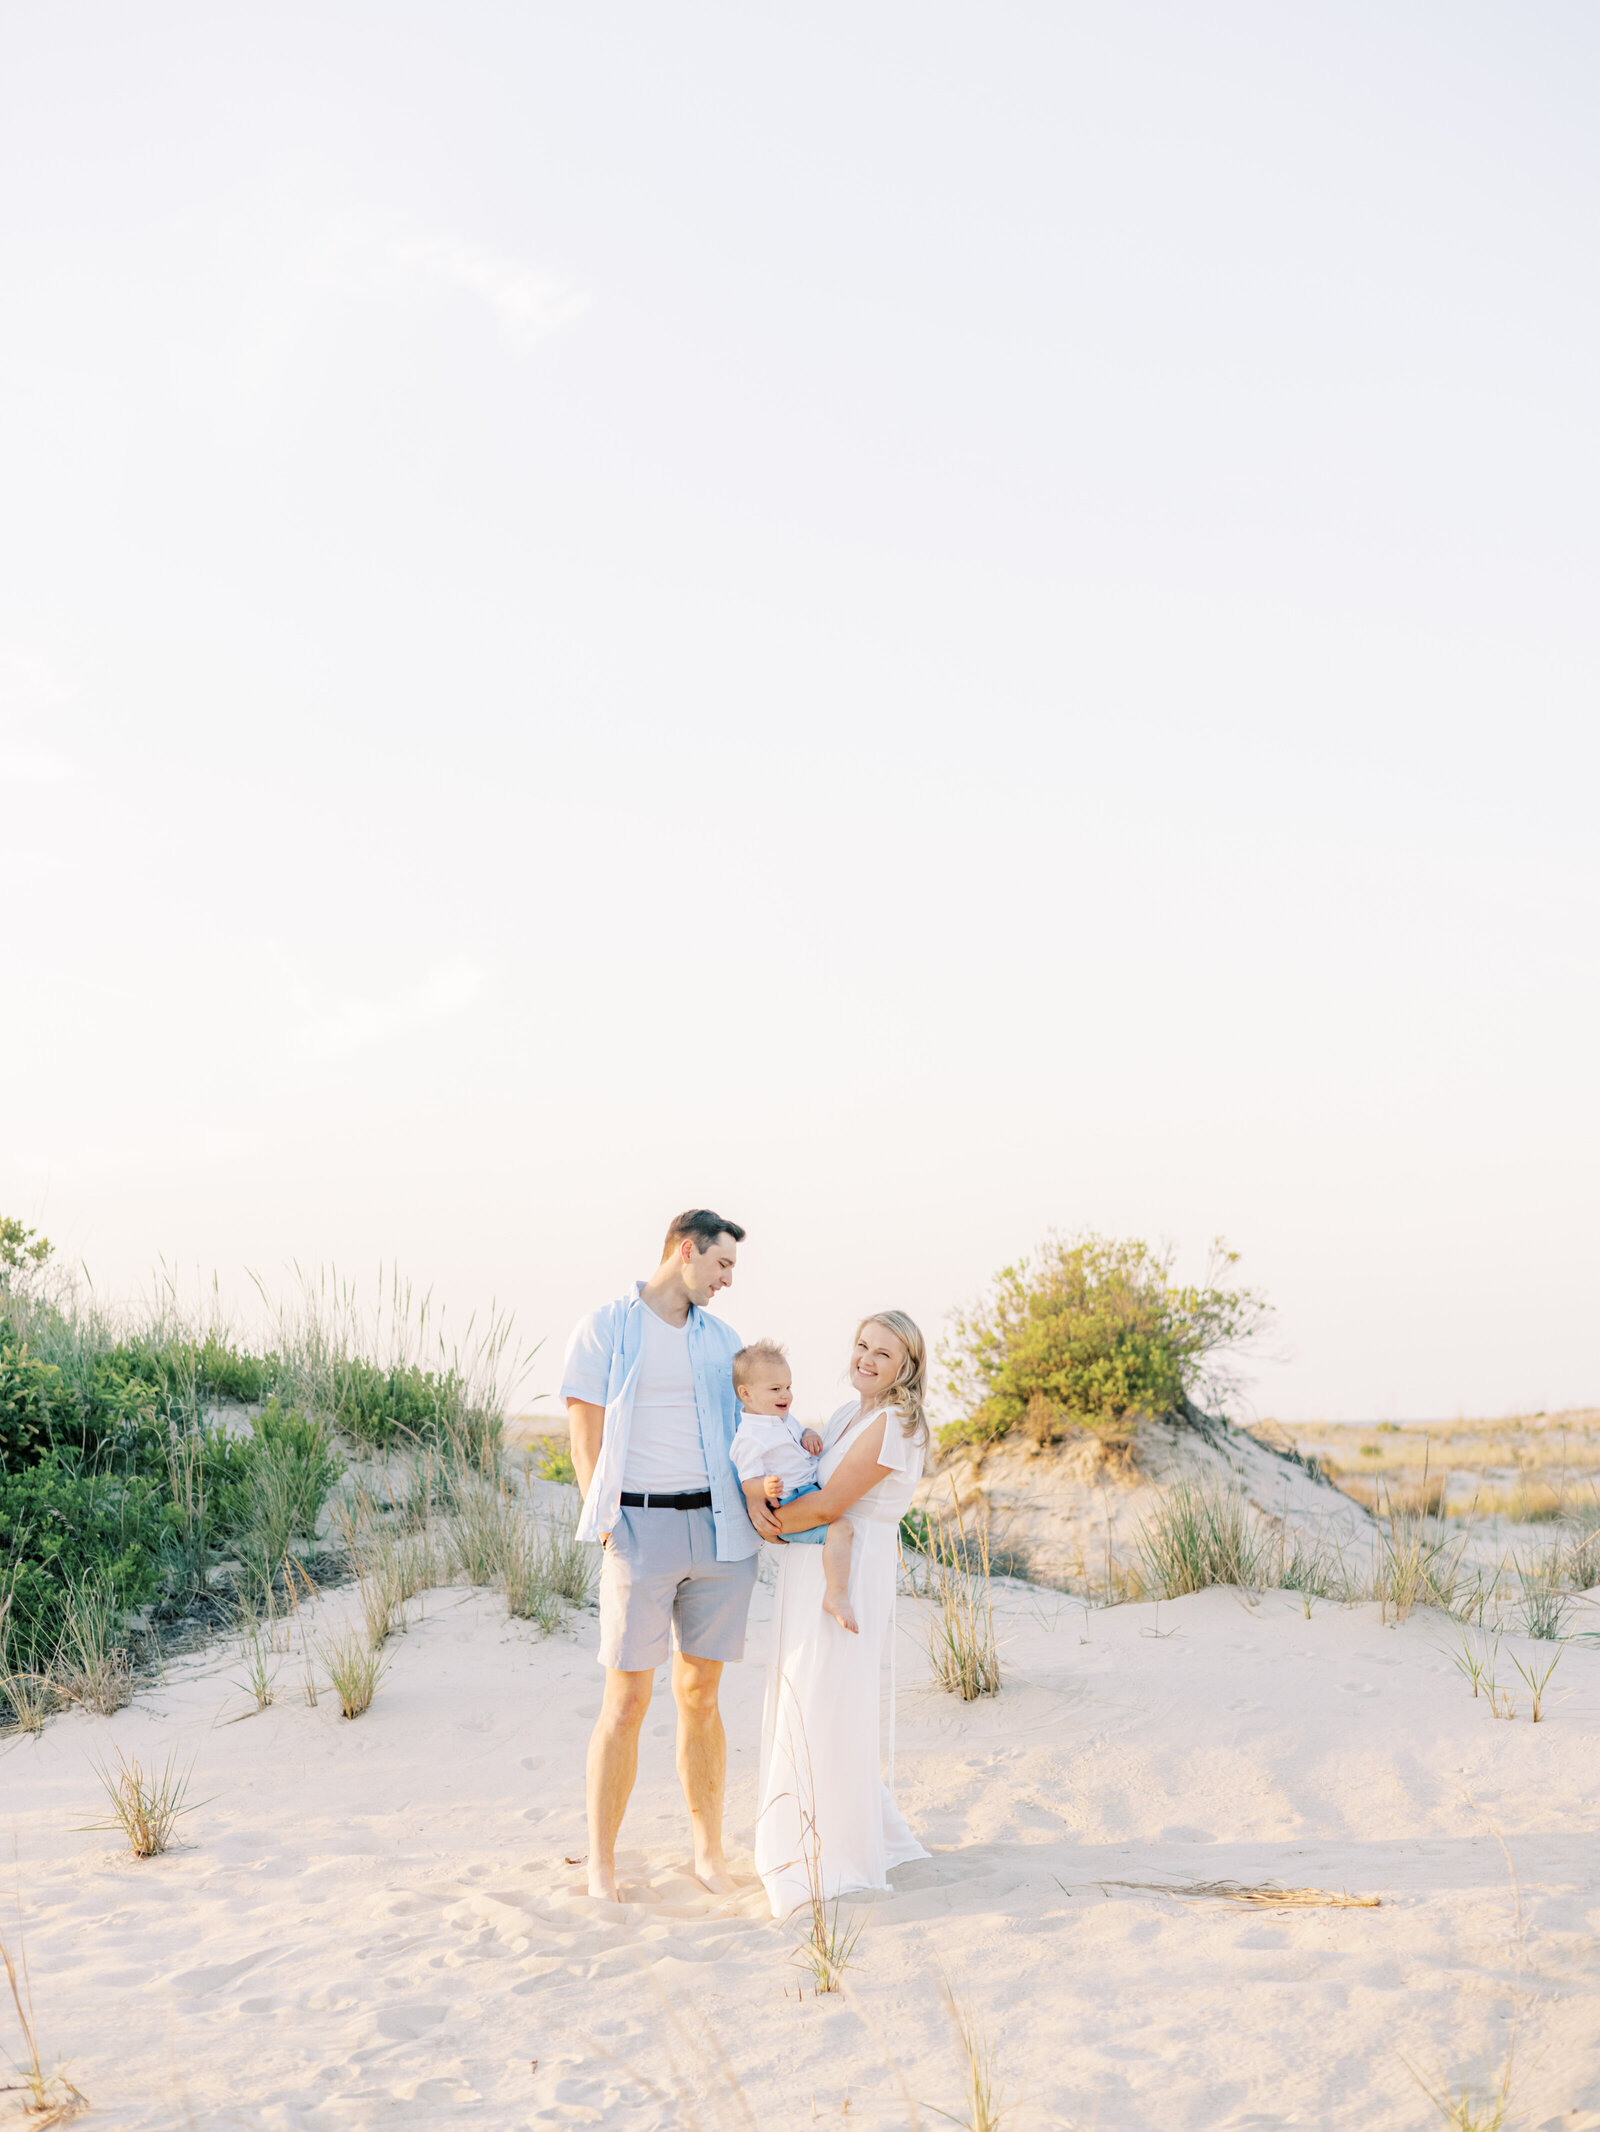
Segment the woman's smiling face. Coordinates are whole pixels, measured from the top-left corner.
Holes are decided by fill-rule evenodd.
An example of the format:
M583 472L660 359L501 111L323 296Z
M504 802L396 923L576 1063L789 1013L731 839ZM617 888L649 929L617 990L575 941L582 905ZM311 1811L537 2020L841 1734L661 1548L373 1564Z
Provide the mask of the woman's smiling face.
M856 1338L850 1373L851 1384L859 1393L864 1405L875 1404L892 1390L907 1360L907 1349L898 1336L877 1321L870 1320L863 1324Z

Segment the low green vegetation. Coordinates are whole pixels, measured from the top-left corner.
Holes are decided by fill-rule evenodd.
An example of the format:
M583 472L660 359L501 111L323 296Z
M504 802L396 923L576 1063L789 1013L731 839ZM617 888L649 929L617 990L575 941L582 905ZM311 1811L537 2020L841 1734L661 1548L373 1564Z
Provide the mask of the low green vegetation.
M10 1219L0 1221L0 1691L16 1716L37 1706L42 1684L93 1673L74 1654L88 1621L119 1639L129 1614L171 1617L208 1602L220 1612L269 1606L296 1558L314 1550L322 1513L352 1454L401 1445L426 1467L444 1439L493 1454L502 1406L494 1387L505 1331L494 1325L466 1369L441 1351L437 1366L424 1366L428 1310L397 1285L375 1325L361 1320L349 1291L326 1283L306 1288L295 1308L278 1311L272 1337L257 1350L237 1343L214 1306L199 1324L167 1294L139 1314L115 1313L55 1269L49 1240Z
M942 1443L991 1443L1020 1430L1041 1445L1078 1431L1125 1443L1142 1419L1183 1412L1191 1401L1217 1400L1229 1390L1225 1359L1260 1333L1271 1311L1255 1291L1225 1284L1238 1255L1217 1244L1203 1285L1183 1287L1172 1282L1172 1252L1157 1252L1141 1241L1109 1239L1087 1232L1067 1238L1052 1236L1035 1256L1002 1269L975 1307L953 1316L951 1333L938 1351L946 1386L961 1414L940 1431Z
M558 1442L547 1442L539 1453L533 1457L532 1469L538 1478L553 1484L577 1486L576 1470L570 1451Z

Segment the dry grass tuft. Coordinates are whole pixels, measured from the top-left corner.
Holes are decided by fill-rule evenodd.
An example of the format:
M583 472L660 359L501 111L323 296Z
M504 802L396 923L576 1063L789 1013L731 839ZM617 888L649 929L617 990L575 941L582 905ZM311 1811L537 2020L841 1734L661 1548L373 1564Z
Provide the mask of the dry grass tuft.
M520 1520L515 1506L502 1481L485 1484L474 1481L462 1488L447 1528L447 1544L452 1568L473 1586L492 1586L499 1581Z
M528 1523L520 1521L509 1538L500 1576L510 1617L532 1621L547 1635L561 1628L565 1617L561 1599L551 1584L547 1559L537 1531Z
M63 1641L52 1670L51 1685L59 1695L103 1716L113 1715L133 1698L132 1665L127 1651L116 1644L116 1610L109 1589L86 1578L68 1594Z
M48 1677L31 1672L13 1671L0 1674L0 1691L9 1703L16 1723L24 1733L35 1734L42 1732L45 1720L55 1707L58 1695Z
M25 1951L21 1950L20 1970L4 1940L0 1938L0 1958L4 1964L21 2035L23 2055L16 2063L23 2080L10 2084L11 2092L21 2091L25 2099L22 2106L25 2117L39 2132L67 2123L90 2107L86 2097L58 2070L53 2074L45 2074L38 2044Z
M1139 1561L1143 1583L1153 1597L1172 1600L1214 1586L1258 1591L1266 1581L1270 1559L1268 1544L1256 1528L1241 1492L1237 1488L1213 1487L1183 1479L1161 1498L1139 1533Z
M268 1707L276 1700L276 1685L277 1669L270 1643L263 1643L259 1625L251 1621L242 1634L240 1655L246 1669L245 1680L234 1683L253 1696L257 1713Z
M169 1850L179 1817L196 1809L185 1802L193 1764L179 1772L174 1752L160 1771L145 1772L136 1758L126 1758L116 1748L118 1769L114 1772L101 1762L94 1765L111 1803L112 1819L84 1826L93 1829L121 1829L134 1855L143 1859L158 1856Z
M1279 1910L1315 1908L1381 1908L1382 1898L1352 1896L1347 1893L1304 1887L1285 1887L1273 1880L1254 1884L1231 1880L1203 1882L1165 1883L1110 1880L1097 1883L1101 1887L1118 1887L1162 1894L1184 1901L1218 1901L1235 1908Z
M927 1628L928 1651L934 1676L942 1687L968 1702L998 1692L1002 1681L994 1627L987 1529L982 1527L974 1539L967 1532L951 1476L952 1514L941 1520L929 1519L926 1538L927 1592L932 1607Z
M593 1600L598 1573L599 1550L576 1538L577 1517L573 1511L550 1515L543 1527L541 1545L546 1577L553 1592L574 1606L587 1606Z
M1404 1622L1415 1606L1430 1606L1454 1615L1469 1580L1462 1562L1465 1539L1449 1542L1424 1513L1404 1510L1391 1503L1379 1535L1379 1552L1374 1567L1372 1596L1379 1601L1384 1618Z
M1562 1654L1563 1645L1542 1668L1536 1665L1525 1666L1513 1653L1512 1663L1529 1687L1531 1698L1531 1720L1535 1723L1542 1722L1544 1697L1550 1680Z
M964 2128L964 2132L1001 2132L1007 2113L1007 2101L998 2084L995 2051L985 2034L970 2003L958 1993L944 1974L940 1978L941 1996L956 2033L961 2064L965 2108L960 2116L927 2104L936 2114Z
M1436 2092L1430 2088L1413 2071L1413 2076L1447 2124L1459 2132L1502 2132L1507 2123L1512 2062L1508 2058L1499 2083L1481 2103L1475 2101L1468 2086L1463 2082L1458 2095L1453 2098L1447 2089Z
M1477 1490L1471 1497L1450 1503L1452 1514L1478 1518L1499 1517L1513 1523L1545 1523L1561 1519L1566 1513L1567 1506L1562 1493L1548 1483L1520 1481L1507 1489L1485 1488Z
M385 1669L385 1662L366 1637L352 1626L347 1626L342 1632L323 1641L318 1647L329 1682L339 1699L342 1717L353 1720L369 1710Z

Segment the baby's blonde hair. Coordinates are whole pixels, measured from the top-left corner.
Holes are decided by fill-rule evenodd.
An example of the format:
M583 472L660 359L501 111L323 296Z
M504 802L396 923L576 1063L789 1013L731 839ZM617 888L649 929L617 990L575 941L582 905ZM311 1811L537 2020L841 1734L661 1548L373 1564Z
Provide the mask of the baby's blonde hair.
M787 1366L788 1358L782 1345L769 1339L759 1339L747 1345L737 1352L732 1361L732 1380L736 1389L743 1383L748 1383L750 1371L760 1362Z

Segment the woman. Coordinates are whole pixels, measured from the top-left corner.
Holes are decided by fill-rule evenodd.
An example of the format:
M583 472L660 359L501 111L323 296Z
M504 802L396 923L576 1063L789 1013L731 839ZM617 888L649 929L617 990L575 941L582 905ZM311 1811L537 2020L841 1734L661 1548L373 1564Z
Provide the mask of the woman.
M881 1769L880 1672L886 1647L891 1651L900 1522L923 1470L928 1434L923 1402L927 1355L921 1332L905 1313L890 1310L863 1321L856 1336L849 1378L859 1396L836 1413L825 1427L818 1490L782 1507L777 1516L785 1532L798 1532L848 1516L854 1531L849 1591L858 1634L825 1615L822 1549L783 1549L774 1615L775 1666L768 1674L755 1856L775 1916L783 1917L813 1897L887 1888L889 1869L926 1854L898 1811Z

